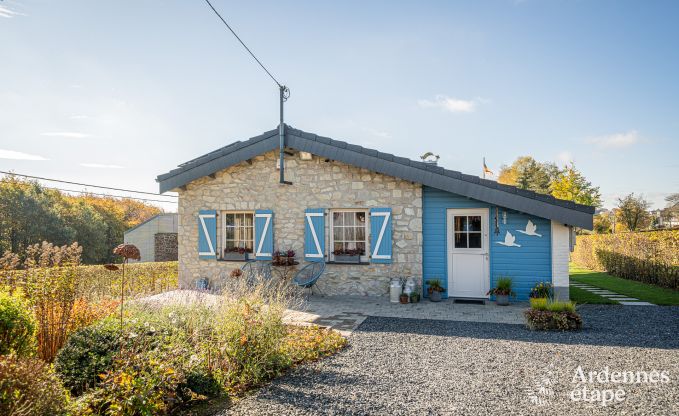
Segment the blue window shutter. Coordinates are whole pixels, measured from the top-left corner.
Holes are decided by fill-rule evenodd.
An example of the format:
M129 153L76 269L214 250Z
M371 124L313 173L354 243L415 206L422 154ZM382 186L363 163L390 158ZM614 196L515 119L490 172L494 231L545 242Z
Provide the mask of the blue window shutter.
M371 237L371 263L392 263L392 216L391 208L370 208Z
M306 261L315 262L323 261L325 254L325 224L324 209L305 209L305 235L304 256Z
M254 229L255 233L254 250L255 258L259 260L271 260L273 252L273 212L270 210L255 210L255 220Z
M198 254L200 259L216 259L216 252L217 248L216 243L216 210L200 210L198 217Z

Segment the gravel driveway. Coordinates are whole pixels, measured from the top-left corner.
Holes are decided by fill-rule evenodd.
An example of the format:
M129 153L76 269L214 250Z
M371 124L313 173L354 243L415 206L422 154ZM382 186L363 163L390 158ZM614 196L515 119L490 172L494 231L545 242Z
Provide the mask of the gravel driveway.
M662 415L679 414L679 307L607 306L584 305L580 310L586 325L583 331L575 333L555 333L531 332L518 325L369 317L350 338L350 347L336 356L295 370L236 403L220 415L376 414L635 414ZM585 371L646 371L668 371L669 382L626 384L572 383L578 365ZM599 402L572 401L570 392L578 387L588 389L588 393L624 390L624 401L604 405Z

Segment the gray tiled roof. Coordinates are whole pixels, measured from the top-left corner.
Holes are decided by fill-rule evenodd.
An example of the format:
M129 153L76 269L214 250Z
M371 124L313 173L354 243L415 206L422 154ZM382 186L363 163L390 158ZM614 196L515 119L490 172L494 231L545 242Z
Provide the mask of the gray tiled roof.
M595 207L558 199L548 195L541 194L454 171L419 161L415 161L340 141L305 132L286 125L285 143L287 148L308 152L329 159L338 161L380 173L429 186L492 204L571 225L591 229ZM182 164L178 168L157 177L161 193L183 186L194 180L211 174L279 147L278 128L249 139L243 142L239 141Z

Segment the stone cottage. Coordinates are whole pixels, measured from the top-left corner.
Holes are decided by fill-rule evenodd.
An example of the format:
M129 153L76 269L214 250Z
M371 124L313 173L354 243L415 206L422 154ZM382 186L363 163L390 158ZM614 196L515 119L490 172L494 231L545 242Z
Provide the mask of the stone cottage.
M574 240L573 227L592 228L593 207L581 205L452 171L430 164L411 160L312 134L284 126L284 171L286 184L280 182L279 129L230 145L187 162L157 178L161 192L177 191L179 195L178 218L179 269L180 287L193 287L197 279L207 278L216 286L245 260L271 260L275 252L293 250L299 263L324 260L326 268L319 284L327 294L382 295L387 293L390 278L403 275L413 277L426 287L426 281L438 278L446 289L444 296L463 298L487 298L486 293L498 277L511 276L519 299L525 299L534 283L552 281L560 298L568 295L568 257Z

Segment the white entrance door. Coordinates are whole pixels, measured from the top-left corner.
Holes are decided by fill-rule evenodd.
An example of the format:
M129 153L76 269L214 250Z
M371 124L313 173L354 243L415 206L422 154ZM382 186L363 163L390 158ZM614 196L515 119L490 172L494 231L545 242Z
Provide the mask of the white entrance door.
M463 298L487 298L486 294L489 289L489 249L488 220L489 212L487 208L480 209L448 209L447 214L448 246L448 297Z

